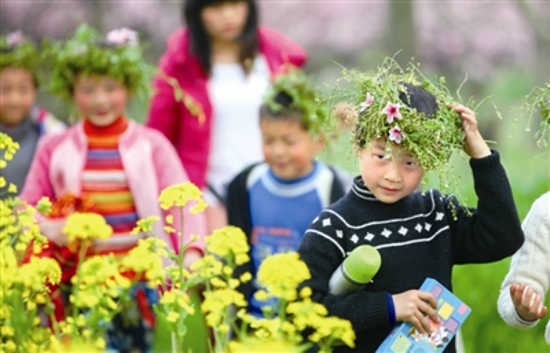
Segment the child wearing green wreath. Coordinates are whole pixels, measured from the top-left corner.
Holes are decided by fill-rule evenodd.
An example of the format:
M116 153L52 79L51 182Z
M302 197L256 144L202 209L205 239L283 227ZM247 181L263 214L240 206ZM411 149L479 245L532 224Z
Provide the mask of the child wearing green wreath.
M113 230L112 236L106 240L96 241L85 256L100 255L122 257L137 245L138 240L147 235L131 233L139 219L156 216L163 220L152 225L154 233L172 247L179 250L178 238L164 230L164 221L169 213L161 210L157 201L161 191L166 187L188 181L174 148L162 134L128 119L124 113L131 94L146 92L149 82L149 67L144 61L136 32L125 28L112 31L104 38L89 26L81 25L70 40L62 43L54 42L50 49L55 62L51 78L51 90L75 105L77 111L83 119L62 134L50 134L41 141L21 195L22 199L35 206L42 197L48 197L53 202L69 194L91 200L93 212L102 215ZM128 272L127 277L139 283L130 291L136 303L133 308L123 311L108 324L108 347L122 352L150 352L155 316L151 307L158 299L157 289L148 287L143 278L135 278ZM54 248L70 248L63 230L67 218L39 219L40 231L48 238ZM185 233L187 244L191 234L204 235L205 227L203 216L190 214L187 209ZM60 258L50 251L49 255L63 262L61 290L71 288L70 280L75 271L74 263L83 259ZM63 320L63 296L57 291L53 291L57 320ZM197 258L203 252L199 245L188 250ZM179 228L177 219L173 227ZM165 258L165 264L171 263Z
M495 262L511 255L522 245L524 238L509 183L497 151L489 149L479 132L475 113L463 105L446 103L454 101L441 81L434 83L424 78L413 64L405 72L390 59L374 72L344 71L344 79L351 82L352 88L345 95L346 101L353 103L358 113L353 145L360 162L360 175L355 178L352 188L342 199L320 212L306 231L298 250L301 258L309 268L312 278L302 284L312 289L312 299L325 305L328 313L351 321L357 337L355 348L337 347L334 352L375 352L397 322L409 322L422 333L434 332L426 316L438 324L437 303L432 294L417 290L427 277L434 278L452 291L451 275L454 264ZM463 206L453 195L446 195L435 189L418 191L425 173L431 171L442 177L448 168L448 160L452 151L461 148L469 155L478 201L477 208ZM329 278L350 252L364 244L373 246L381 254L381 268L364 289L344 295L329 294ZM452 341L444 352L457 352Z
M351 177L321 162L315 160L315 155L323 149L324 141L323 130L327 120L327 107L318 103L319 95L311 86L306 75L297 69L291 68L288 72L275 78L272 86L267 92L260 110L260 127L262 135L264 162L247 167L233 179L229 186L227 199L229 224L240 227L248 237L251 249L250 253L252 261L239 271L251 273L254 279L261 262L269 255L296 250L308 225L321 210L342 197L351 185ZM262 308L266 303L255 298L253 294L260 289L253 281L241 288L249 302L249 312L258 317L263 316Z
M509 271L501 285L497 307L500 315L505 322L512 327L524 330L532 328L545 318L548 312L548 308L545 304L545 299L549 295L550 285L550 191L546 191L534 201L522 224L525 235L525 244L512 257ZM546 83L544 87L536 87L526 98L522 109L529 118L528 125L536 110L542 115L542 120L535 135L538 146L548 149L550 145L550 83ZM547 321L544 336L546 341L550 346L550 321Z
M57 120L50 112L36 105L36 98L39 85L39 74L40 54L33 42L24 37L21 31L16 31L0 38L0 131L8 135L19 144L19 149L12 161L2 168L2 178L15 186L13 193L5 194L0 194L0 198L16 195L22 189L25 178L29 170L39 139L47 133L64 129L65 125Z

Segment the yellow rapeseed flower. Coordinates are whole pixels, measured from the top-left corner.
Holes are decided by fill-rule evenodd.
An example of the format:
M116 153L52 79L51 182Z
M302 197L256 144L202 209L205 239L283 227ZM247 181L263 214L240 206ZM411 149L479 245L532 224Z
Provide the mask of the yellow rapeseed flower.
M148 217L144 219L141 219L137 221L136 226L131 232L131 234L136 235L143 232L144 233L149 233L153 232L153 224L161 218L153 215Z
M11 183L10 182L8 189L8 193L13 193L13 194L17 193L17 186L15 184Z
M46 215L50 213L51 212L52 204L48 197L42 197L37 204L36 208L42 215Z
M111 227L106 222L102 215L94 213L74 213L68 216L67 221L63 229L63 233L67 234L69 242L74 242L77 240L84 240L107 239L112 235L113 231Z
M303 350L295 344L282 340L276 339L266 340L250 338L246 338L243 342L231 341L229 344L229 352L233 353L295 353L302 352Z
M261 264L258 270L257 277L260 283L264 286L270 294L288 301L292 301L297 298L296 287L304 281L311 278L309 270L303 261L300 260L297 252L288 252L274 255L267 257Z
M167 316L166 320L169 322L174 323L179 319L180 315L179 313L175 311L171 311Z
M248 255L249 249L248 240L245 234L240 228L232 226L227 226L223 228L214 230L212 234L206 237L205 240L209 252L225 258L232 256L236 258L240 256L242 259L246 259L246 261L236 261L236 264L239 265L247 261L248 261Z
M174 206L181 207L185 207L189 202L193 202L196 204L190 208L190 212L194 214L203 211L207 206L206 202L202 198L202 191L194 184L188 181L181 184L174 185L166 188L162 191L158 199L161 209L167 210Z

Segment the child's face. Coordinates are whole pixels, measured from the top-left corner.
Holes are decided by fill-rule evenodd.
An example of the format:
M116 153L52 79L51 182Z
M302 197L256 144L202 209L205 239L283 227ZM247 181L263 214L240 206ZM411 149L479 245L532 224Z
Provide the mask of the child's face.
M201 18L206 31L214 40L227 41L233 41L242 33L248 17L249 9L247 2L243 0L244 1L228 1L218 2L204 8L201 13Z
M111 124L121 116L123 117L128 98L128 94L127 90L122 84L115 80L108 77L91 75L87 76L79 75L76 80L74 88L74 101L80 113L94 125L99 126L107 126Z
M392 158L386 158L386 144L384 139L372 139L370 144L358 151L358 155L360 159L360 169L362 178L365 184L378 200L385 203L394 203L407 196L416 190L421 183L424 173L416 158L407 151L399 147L392 147Z
M36 86L32 74L27 70L21 68L9 67L0 71L0 121L7 125L17 125L27 116L33 105L36 98Z
M260 126L262 134L263 150L265 160L276 176L282 179L289 180L295 179L307 175L313 168L313 159L316 153L322 149L322 142L314 138L304 129L299 121L288 119L280 119L264 118L260 120Z

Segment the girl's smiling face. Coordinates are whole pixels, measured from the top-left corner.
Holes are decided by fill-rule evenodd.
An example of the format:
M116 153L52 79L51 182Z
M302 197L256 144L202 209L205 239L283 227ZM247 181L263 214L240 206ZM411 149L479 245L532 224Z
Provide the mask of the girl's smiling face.
M391 156L386 156L386 143L384 139L374 139L365 147L358 151L358 155L360 159L360 170L363 181L368 188L378 200L384 203L394 203L414 192L421 183L424 173L422 167L418 164L418 160L405 149L398 147L392 147L392 152Z
M36 99L36 87L34 79L31 73L27 69L12 67L7 67L0 71L0 121L7 125L18 125L28 115Z
M107 126L111 124L118 118L124 114L129 95L127 89L119 82L109 77L105 76L87 75L78 75L74 87L73 98L79 112L94 125L99 126Z

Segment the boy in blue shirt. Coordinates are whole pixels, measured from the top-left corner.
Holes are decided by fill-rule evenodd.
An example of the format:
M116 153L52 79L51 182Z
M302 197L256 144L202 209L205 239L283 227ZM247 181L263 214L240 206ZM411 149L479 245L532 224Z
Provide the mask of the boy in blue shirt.
M229 224L240 227L249 238L251 262L237 272L250 272L255 280L259 264L269 255L289 251L296 251L307 227L320 211L343 196L351 184L351 178L329 166L314 159L315 155L323 149L323 139L319 132L326 119L326 112L315 100L316 94L309 85L305 76L301 71L294 70L277 78L260 109L260 124L265 161L248 167L233 179L228 188L227 200ZM250 304L249 311L253 315L262 316L262 308L267 303L257 301L252 294L260 287L252 280L249 284L241 287Z

